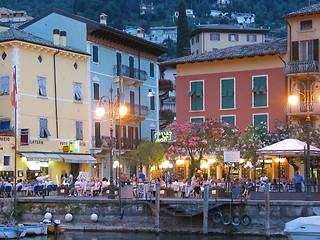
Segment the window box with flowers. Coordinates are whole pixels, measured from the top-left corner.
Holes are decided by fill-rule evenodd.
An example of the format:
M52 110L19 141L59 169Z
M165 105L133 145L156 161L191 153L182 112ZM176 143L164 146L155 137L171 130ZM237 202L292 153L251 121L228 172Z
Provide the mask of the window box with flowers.
M221 198L225 197L225 189L221 187L215 186L216 187L211 187L209 190L210 194L210 198Z
M108 186L102 189L102 195L104 196L108 196L110 191L110 186ZM115 185L113 186L114 190L114 193L117 197L118 193L119 187Z
M160 197L174 197L174 189L170 187L160 187Z

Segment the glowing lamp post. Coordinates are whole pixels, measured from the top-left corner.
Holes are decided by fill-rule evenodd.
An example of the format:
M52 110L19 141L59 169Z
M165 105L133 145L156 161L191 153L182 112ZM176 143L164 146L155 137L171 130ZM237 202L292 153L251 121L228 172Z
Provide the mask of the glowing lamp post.
M310 166L310 123L311 119L310 110L312 110L313 104L318 101L319 102L320 101L319 94L317 101L315 101L316 97L315 95L316 91L314 90L315 88L315 81L310 84L309 74L308 73L306 82L298 81L295 82L292 86L292 91L296 85L297 87L297 95L289 95L288 100L289 104L293 106L298 104L300 99L303 99L303 103L306 109L306 119L307 145L306 154L307 152L306 161L306 187L307 193L305 199L307 201L312 201L311 189Z
M110 188L108 198L111 199L115 199L114 189L113 174L113 157L114 153L113 132L113 123L116 116L119 116L119 127L121 130L120 121L121 117L125 115L127 111L127 107L125 106L121 106L119 101L119 92L115 97L111 96L113 95L113 90L111 87L110 92L110 96L103 96L100 98L100 102L99 106L96 110L96 114L97 116L102 117L106 112L103 106L103 99L107 99L107 114L109 118L110 122ZM120 144L119 144L121 147L121 135L120 138ZM119 154L121 154L121 150L119 150Z

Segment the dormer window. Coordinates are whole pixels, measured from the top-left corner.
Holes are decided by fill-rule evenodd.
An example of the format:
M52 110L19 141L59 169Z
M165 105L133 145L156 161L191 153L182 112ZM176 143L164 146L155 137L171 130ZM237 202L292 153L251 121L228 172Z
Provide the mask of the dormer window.
M312 20L307 20L305 21L301 21L300 24L300 30L308 30L312 29Z

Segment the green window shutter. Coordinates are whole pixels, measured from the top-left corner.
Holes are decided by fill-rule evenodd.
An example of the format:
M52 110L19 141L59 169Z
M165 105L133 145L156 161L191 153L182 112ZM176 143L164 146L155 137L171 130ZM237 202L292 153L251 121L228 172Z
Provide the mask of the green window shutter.
M267 106L267 92L266 94L267 88L267 79L264 75L263 77L254 77L254 86L252 90L252 91L254 94L254 107L260 107Z
M260 127L258 126L262 123L267 123L267 115L265 114L261 115L254 115L254 124L253 122L254 127Z
M222 121L227 123L231 125L235 125L235 116L223 116L221 119Z
M121 53L116 53L117 67L117 76L121 76L121 72L122 58Z
M155 71L154 67L154 63L150 63L150 77L154 77L155 76L155 72L153 71Z
M93 45L93 62L99 63L98 62L99 59L98 54L98 46Z
M195 82L191 82L191 90L189 94L187 95L191 97L191 110L194 111L199 110L203 110L203 83L202 81L199 81Z
M232 79L228 79L226 80L222 80L221 82L221 86L222 104L222 108L225 109L234 108L234 80Z
M129 56L129 76L130 78L134 78L134 58L131 56Z
M94 83L93 85L94 91L94 100L99 100L99 84L98 83Z
M195 122L193 123L198 122L203 122L203 118L202 117L200 118L191 118L191 122Z

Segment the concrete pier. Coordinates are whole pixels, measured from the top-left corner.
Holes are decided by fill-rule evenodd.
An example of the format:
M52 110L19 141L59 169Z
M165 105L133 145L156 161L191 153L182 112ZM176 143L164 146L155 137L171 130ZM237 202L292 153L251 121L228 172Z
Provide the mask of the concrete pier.
M49 196L44 199L41 197L22 197L17 199L17 207L16 211L18 220L23 223L34 223L42 221L46 212L52 213L54 219L59 219L64 229L69 230L97 231L130 231L190 233L203 233L203 199L160 198L160 219L156 221L156 206L155 201L138 201L134 199L123 199L122 202L123 211L121 217L119 214L119 199L112 200L105 197L78 197L56 196ZM227 199L209 199L208 204L208 223L206 227L208 234L217 233L265 235L265 215L266 209L264 200L231 201ZM303 216L320 215L320 202L290 201L270 200L270 235L284 235L283 231L285 223L295 218ZM1 219L5 220L10 215L13 205L13 199L0 199L1 213ZM251 222L245 227L242 223L238 226L231 223L228 224L228 217L232 220L233 216L241 217L245 215L250 216ZM213 219L214 214L217 212L226 217L225 221L216 223ZM70 222L65 221L65 215L70 212L73 216L73 220ZM99 217L97 222L92 222L90 216L95 212ZM159 223L160 229L156 228Z

